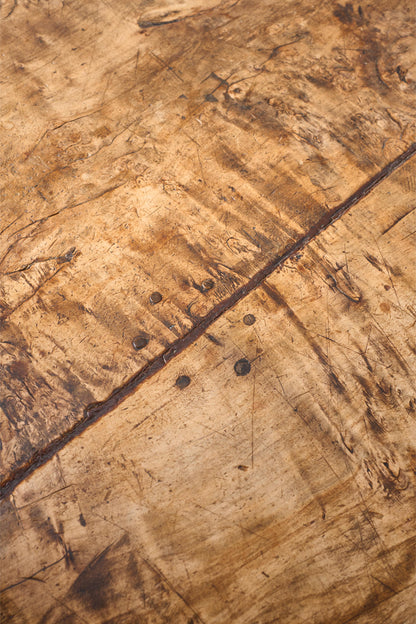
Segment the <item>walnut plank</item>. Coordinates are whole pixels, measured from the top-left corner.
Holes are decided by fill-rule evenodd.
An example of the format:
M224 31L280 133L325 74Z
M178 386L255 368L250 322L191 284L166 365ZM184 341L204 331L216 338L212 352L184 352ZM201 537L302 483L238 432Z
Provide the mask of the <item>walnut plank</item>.
M4 150L0 234L0 475L6 480L51 442L83 419L85 406L101 400L198 323L218 303L225 300L266 264L286 251L318 221L415 141L414 106L415 67L413 46L414 2L346 4L300 1L155 2L82 2L74 0L66 2L2 3L2 142ZM131 340L144 333L149 344L135 352ZM148 299L154 291L164 295L161 302L153 306Z
M1 594L6 614L20 622L168 622L239 623L301 622L375 624L387 620L393 624L411 624L416 616L415 591L416 510L414 503L416 447L416 370L414 269L416 264L414 195L416 172L413 159L309 244L307 248L216 321L209 331L109 414L79 436L23 483L1 504L3 551L2 569L6 571ZM187 375L189 384L177 380Z

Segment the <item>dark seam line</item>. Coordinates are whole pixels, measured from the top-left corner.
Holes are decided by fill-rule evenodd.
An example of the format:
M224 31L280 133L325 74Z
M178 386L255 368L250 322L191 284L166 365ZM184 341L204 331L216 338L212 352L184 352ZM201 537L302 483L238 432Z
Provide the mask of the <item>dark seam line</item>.
M352 207L365 197L376 187L416 153L416 143L412 143L408 149L387 165L342 203L320 219L309 231L294 244L255 274L247 283L239 288L227 299L218 304L185 335L178 339L159 356L153 360L121 386L115 389L106 400L88 405L85 409L83 419L74 424L74 426L47 445L44 449L36 451L28 462L17 469L0 484L0 501L12 493L17 486L38 468L44 464L60 451L72 440L77 437L91 425L122 403L138 386L161 370L169 362L194 342L221 316L255 289L281 265L305 247L322 232L339 219Z

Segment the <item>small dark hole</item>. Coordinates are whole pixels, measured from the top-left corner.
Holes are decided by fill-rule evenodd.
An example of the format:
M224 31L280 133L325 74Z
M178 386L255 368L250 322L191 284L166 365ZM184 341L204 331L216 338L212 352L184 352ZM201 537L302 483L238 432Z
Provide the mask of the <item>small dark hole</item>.
M250 371L251 370L251 366L250 362L246 359L244 358L237 361L234 366L235 373L239 376L243 376L247 375Z
M143 335L138 335L133 339L132 344L135 350L140 350L147 346L149 339L147 336Z
M191 382L191 380L189 376L186 375L182 375L178 377L175 383L176 386L181 390L187 387Z
M249 326L253 325L256 321L256 319L254 315L252 314L246 314L243 319L244 324L245 324Z
M150 298L149 299L151 304L155 304L159 303L162 299L162 297L161 293L157 292L153 292L150 296Z

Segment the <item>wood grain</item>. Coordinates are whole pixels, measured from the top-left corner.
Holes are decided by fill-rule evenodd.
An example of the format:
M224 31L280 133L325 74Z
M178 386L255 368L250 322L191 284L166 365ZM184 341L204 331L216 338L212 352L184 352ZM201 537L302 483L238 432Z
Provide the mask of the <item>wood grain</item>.
M150 379L116 409L88 429L24 482L1 504L3 552L2 570L6 570L1 596L7 616L12 622L77 623L183 622L268 624L272 622L336 624L413 624L416 615L415 590L416 509L414 504L416 452L415 236L414 198L416 171L413 158L393 175L246 297L219 318L205 335Z
M5 480L30 463L38 452L83 420L86 405L102 400L200 322L219 303L225 301L263 267L296 244L304 234L415 141L414 106L415 102L414 5L411 1L351 4L271 1L181 2L89 2L52 0L34 3L9 1L2 4L1 126L3 150L0 220L0 475ZM134 351L132 340L143 335L149 341L141 351ZM162 302L152 306L149 298L154 291L163 294Z

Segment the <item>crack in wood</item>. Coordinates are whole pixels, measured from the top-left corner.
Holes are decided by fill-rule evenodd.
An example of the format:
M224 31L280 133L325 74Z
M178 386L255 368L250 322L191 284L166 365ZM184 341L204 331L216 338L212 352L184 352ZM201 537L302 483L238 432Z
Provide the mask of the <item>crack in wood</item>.
M200 338L211 325L221 316L259 286L278 268L304 248L320 234L341 217L395 171L414 156L416 152L416 143L412 143L409 148L382 169L348 198L312 226L306 234L261 269L244 285L239 288L227 299L218 304L185 335L178 339L159 356L153 360L121 386L115 389L105 400L90 405L85 408L83 418L71 428L50 443L43 449L35 452L30 460L10 474L0 485L0 500L10 495L18 485L53 457L72 440L77 437L92 424L116 408L146 380L161 370L175 357Z

